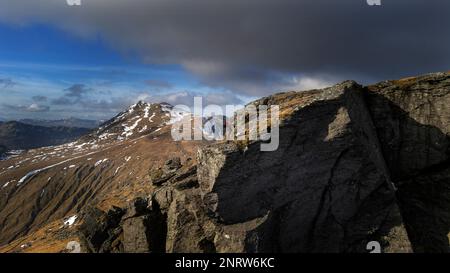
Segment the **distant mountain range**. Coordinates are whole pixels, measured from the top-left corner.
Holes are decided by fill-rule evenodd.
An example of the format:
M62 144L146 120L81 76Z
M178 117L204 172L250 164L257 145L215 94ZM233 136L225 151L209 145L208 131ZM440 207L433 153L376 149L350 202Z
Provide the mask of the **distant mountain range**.
M2 158L2 157L7 151L7 150L6 146L0 145L0 158Z
M55 127L60 126L67 127L86 128L93 129L98 127L101 123L101 121L82 119L73 118L69 118L67 119L53 120L31 119L22 119L17 121L26 124L47 127Z
M13 121L7 122L0 122L0 146L3 146L3 151L5 146L7 150L29 149L66 143L74 140L88 133L92 130L88 128L67 127L59 126L49 127L26 124L21 122Z

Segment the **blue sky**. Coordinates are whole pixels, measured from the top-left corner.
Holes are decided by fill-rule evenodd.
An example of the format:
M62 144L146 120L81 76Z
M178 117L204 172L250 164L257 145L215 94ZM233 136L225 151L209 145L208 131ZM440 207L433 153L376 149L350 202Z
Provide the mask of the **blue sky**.
M29 118L54 119L72 117L95 119L107 119L137 100L163 101L177 95L213 93L223 91L219 88L213 89L200 84L179 65L175 64L154 65L142 62L138 55L130 51L126 52L112 49L100 35L81 38L48 25L36 24L17 26L0 23L0 37L4 38L0 44L0 83L1 105L0 119L5 120ZM83 86L82 98L75 98L64 103L58 103L58 99L65 97L69 89L75 86ZM177 99L170 103L178 103Z

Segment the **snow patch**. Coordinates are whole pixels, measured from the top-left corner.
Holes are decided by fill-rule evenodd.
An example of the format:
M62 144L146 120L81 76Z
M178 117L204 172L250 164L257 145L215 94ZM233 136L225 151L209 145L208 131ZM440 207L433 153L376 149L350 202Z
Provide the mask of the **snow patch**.
M17 182L16 186L19 186L20 185L24 182L29 178L36 174L37 174L42 171L48 168L47 166L46 168L45 168L34 170L28 173Z
M111 136L116 134L113 133L105 133L101 134L98 138L101 140L104 140L109 138Z
M144 126L144 127L139 130L139 133L141 133L147 130L147 125Z
M78 150L82 150L85 145L87 145L87 143L83 143L75 146L75 150L80 151Z
M143 118L139 118L134 124L130 126L122 125L124 129L124 132L121 134L126 136L124 137L128 137L132 135L133 135L134 131L133 133L134 130L138 125L142 119Z
M146 107L144 111L144 118L148 118L149 114L150 106L149 104L146 104Z
M3 188L7 187L10 183L12 183L16 180L12 180L7 182L1 187Z
M152 120L156 115L156 113L152 113L152 114L149 119L149 122L153 122L153 120Z
M101 164L109 160L106 158L105 159L99 160L96 162L94 166L96 167Z

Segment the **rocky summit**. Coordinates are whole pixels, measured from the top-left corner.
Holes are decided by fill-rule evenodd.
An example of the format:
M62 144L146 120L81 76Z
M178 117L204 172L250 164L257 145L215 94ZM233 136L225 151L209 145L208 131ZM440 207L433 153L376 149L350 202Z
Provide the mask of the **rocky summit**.
M292 253L345 252L368 253L373 242L380 244L382 252L449 252L450 223L450 73L437 73L364 86L350 80L322 90L280 93L251 102L256 105L280 105L280 142L277 151L261 153L259 141L224 141L212 143L205 141L173 141L170 134L171 119L178 115L168 104L138 103L104 124L94 132L68 144L31 150L0 162L0 252L71 252L77 249L68 246L79 245L82 252L275 252Z

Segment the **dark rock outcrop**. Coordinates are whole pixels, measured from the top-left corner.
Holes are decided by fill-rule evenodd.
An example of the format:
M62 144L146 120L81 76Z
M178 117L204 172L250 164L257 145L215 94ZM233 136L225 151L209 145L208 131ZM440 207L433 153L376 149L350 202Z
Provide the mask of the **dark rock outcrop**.
M115 207L107 212L104 212L96 208L89 208L84 218L84 222L80 229L80 237L82 240L82 244L86 252L101 252L99 253L120 252L124 251L120 239L122 231L120 224L121 219L125 212L123 209Z
M150 177L151 183L152 183L157 186L158 186L166 182L170 179L177 175L177 171L181 168L181 159L178 157L167 160L165 163L162 167L152 169L150 172Z
M138 252L142 253L149 252L156 252L160 253L165 251L166 223L166 216L162 214L158 207L151 207L151 205L147 199L139 198L134 201L134 203L129 208L126 214L122 220L124 252Z
M367 100L379 136L386 162L392 175L392 179L398 188L398 200L414 250L418 252L449 252L448 236L450 229L450 110L450 75L446 73L438 73L415 78L410 78L389 82L384 82L368 87Z
M153 208L150 201L144 198L136 198L126 209L115 208L105 213L97 209L91 209L86 214L84 222L80 229L80 233L86 252L104 252L108 253L115 252L144 253L165 251L166 229L166 216L162 214L157 205Z
M353 82L347 82L318 93L319 100L314 101L295 112L284 123L280 129L280 144L277 151L269 153L260 153L258 143L250 144L244 154L235 143L217 144L199 151L199 178L204 202L210 212L222 222L228 225L242 224L253 221L263 221L258 230L253 231L254 239L246 243L246 247L262 252L328 252L365 251L366 243L389 231L393 226L386 226L386 219L392 216L396 208L395 196L371 119L362 97L362 88ZM401 225L400 221L392 224Z

